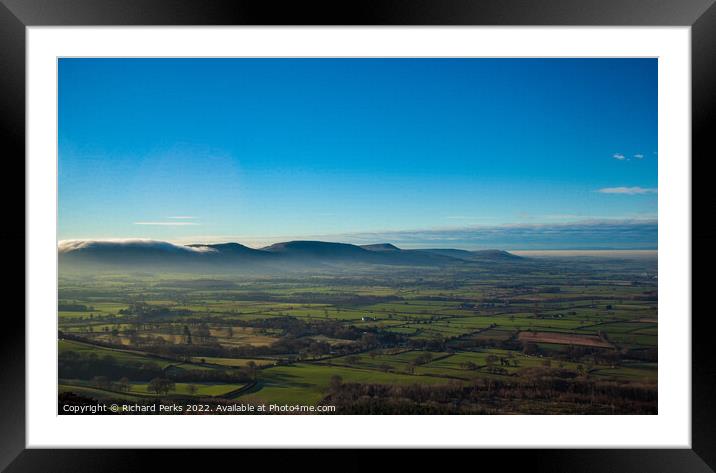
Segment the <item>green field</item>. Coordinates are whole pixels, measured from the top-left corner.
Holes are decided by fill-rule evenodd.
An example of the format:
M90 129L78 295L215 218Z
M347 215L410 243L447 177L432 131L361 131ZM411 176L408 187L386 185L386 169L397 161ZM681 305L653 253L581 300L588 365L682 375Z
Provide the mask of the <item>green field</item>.
M332 376L339 376L344 380L357 383L361 382L395 384L412 384L416 383L437 384L446 383L445 379L427 376L414 376L379 372L369 369L362 369L337 366L328 366L298 363L289 367L280 367L270 368L262 371L258 384L258 391L246 395L246 398L270 403L305 404L314 404L323 398L328 387Z
M494 412L499 413L612 412L615 404L626 413L656 411L658 321L656 261L583 259L541 260L494 266L476 265L455 269L375 268L350 273L310 274L300 277L249 277L238 275L134 274L62 275L59 284L59 317L60 393L70 392L96 400L189 397L251 402L298 404L336 403L351 414L375 408L370 399L382 399L398 413L403 409L431 412ZM175 387L161 395L149 388L152 381L167 380ZM598 393L580 400L556 394L561 389ZM606 399L621 391L627 398ZM557 333L561 338L538 338ZM121 380L127 388L117 391ZM638 392L637 401L627 399Z

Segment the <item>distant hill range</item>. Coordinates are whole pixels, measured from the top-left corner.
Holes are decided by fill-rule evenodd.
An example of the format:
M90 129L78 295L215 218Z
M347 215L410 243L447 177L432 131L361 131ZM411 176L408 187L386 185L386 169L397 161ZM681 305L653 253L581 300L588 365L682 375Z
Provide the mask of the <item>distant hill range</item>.
M471 251L455 249L401 249L389 243L384 243L358 246L350 244L318 241L294 241L278 243L259 249L253 249L237 243L176 245L171 243L151 240L76 240L61 242L58 248L60 269L108 269L116 268L146 270L203 270L270 271L288 269L303 270L352 265L424 266L436 267L474 263L516 262L524 258L501 250L489 250Z

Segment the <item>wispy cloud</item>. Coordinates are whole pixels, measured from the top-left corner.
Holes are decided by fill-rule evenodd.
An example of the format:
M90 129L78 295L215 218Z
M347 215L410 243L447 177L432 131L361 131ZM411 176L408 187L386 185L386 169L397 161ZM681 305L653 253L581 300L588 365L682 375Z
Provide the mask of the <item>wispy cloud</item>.
M161 226L196 226L202 224L196 221L192 221L199 217L182 215L178 215L176 216L169 216L164 218L167 220L147 221L141 221L133 222L134 225Z
M496 217L476 216L454 215L452 216L448 216L444 217L447 219L456 220L494 220L495 218Z
M624 154L620 153L616 153L612 155L613 159L615 159L620 161L627 160L627 159Z
M635 153L634 158L639 159L643 159L644 157L644 155L642 154L636 154Z
M657 188L644 188L637 186L632 187L612 187L599 189L597 192L605 194L616 194L629 195L652 194L657 193Z
M201 225L197 222L175 221L155 221L143 222L133 222L134 225L139 225L162 226L190 226Z
M635 212L633 213L622 213L618 218L613 215L599 215L577 214L547 214L540 217L548 223L555 220L561 220L574 222L583 221L595 221L599 220L604 221L617 220L627 220L631 221L640 220L657 220L657 214L652 212Z

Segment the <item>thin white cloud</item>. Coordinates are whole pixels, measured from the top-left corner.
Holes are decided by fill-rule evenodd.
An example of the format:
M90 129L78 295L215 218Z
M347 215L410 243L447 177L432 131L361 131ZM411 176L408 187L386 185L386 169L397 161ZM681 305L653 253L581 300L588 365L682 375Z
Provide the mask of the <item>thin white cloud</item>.
M67 253L72 251L90 248L116 247L152 249L170 252L183 252L198 253L215 252L215 249L205 246L189 246L179 245L168 242L156 240L137 238L132 238L120 239L117 238L113 239L102 239L104 240L93 239L60 240L58 243L58 249L59 253Z
M475 216L453 215L455 216L448 216L444 217L447 219L456 220L492 220L496 217L476 216Z
M608 221L616 219L635 221L644 220L655 220L657 217L657 213L641 212L635 213L626 213L619 216L610 215L598 216L600 215L577 214L551 214L540 216L546 220L568 220L573 222L578 221Z
M642 154L636 154L635 153L634 158L639 159L643 159L644 157L644 155Z
M637 186L632 187L617 187L603 188L598 190L597 192L605 194L614 194L633 195L650 194L657 193L657 188L644 188Z
M622 161L628 159L623 155L625 154L619 153L614 153L612 157L617 160Z
M150 222L133 222L134 225L138 225L161 226L189 226L200 225L199 223L195 222L176 221L172 222L160 221L153 222L149 221Z

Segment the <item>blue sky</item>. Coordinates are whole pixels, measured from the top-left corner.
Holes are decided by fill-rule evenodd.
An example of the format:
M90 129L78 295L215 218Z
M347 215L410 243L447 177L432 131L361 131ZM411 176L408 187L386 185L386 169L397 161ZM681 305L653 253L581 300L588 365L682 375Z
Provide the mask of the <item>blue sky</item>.
M342 242L391 237L413 246L453 245L463 247L503 246L533 248L548 236L550 247L656 247L657 181L657 61L651 59L61 59L59 65L59 238L148 238L182 242L240 241L255 246L284 239L318 237ZM585 239L584 225L600 230Z

